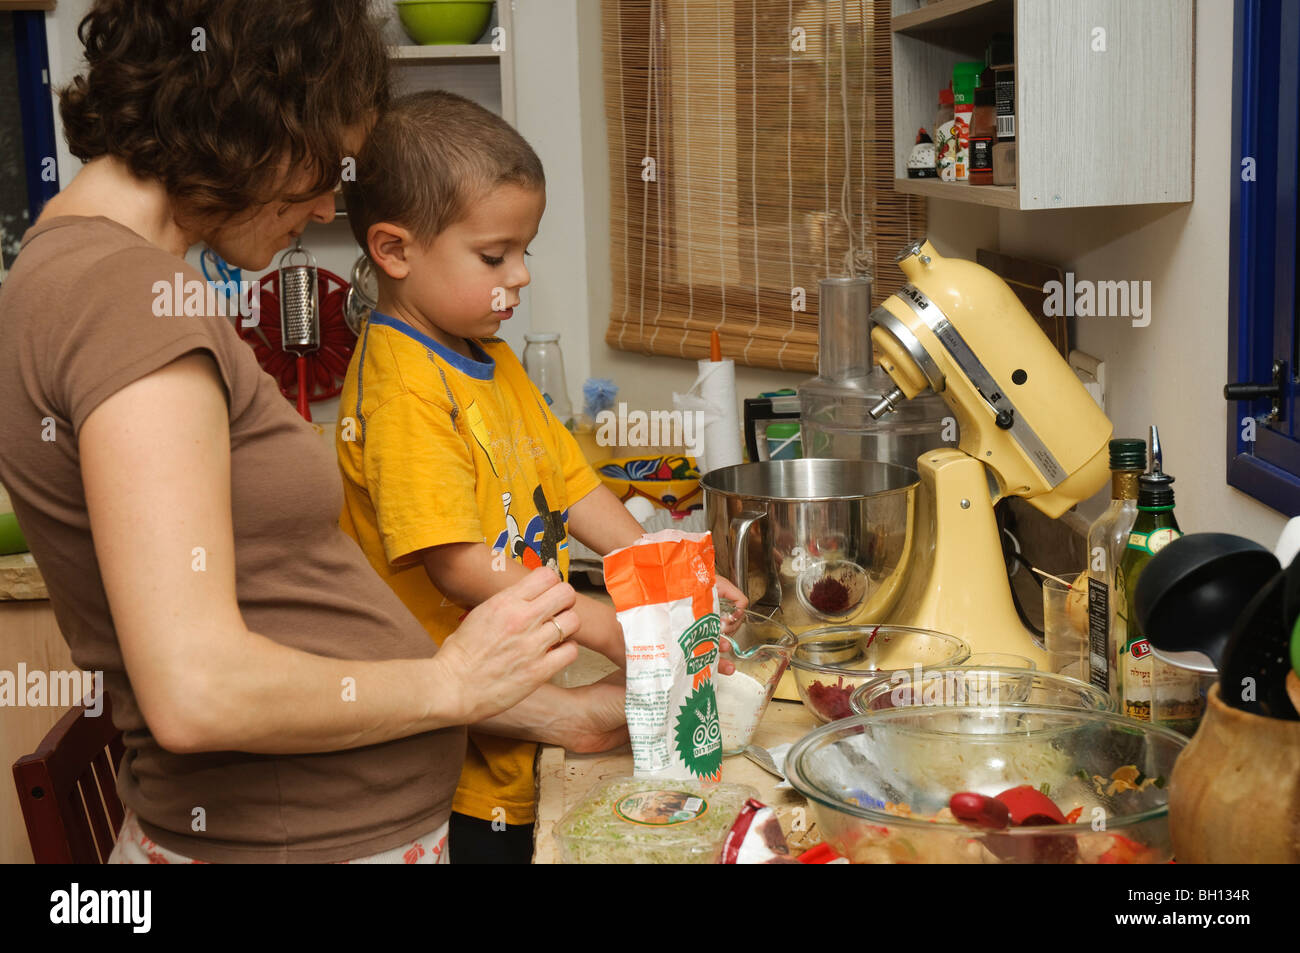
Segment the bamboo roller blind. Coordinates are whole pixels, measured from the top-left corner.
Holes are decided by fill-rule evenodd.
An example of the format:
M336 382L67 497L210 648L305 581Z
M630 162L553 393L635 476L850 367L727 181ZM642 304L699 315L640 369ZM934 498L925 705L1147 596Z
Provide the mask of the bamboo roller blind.
M818 279L861 273L873 278L873 305L901 286L904 277L892 264L898 250L925 231L924 201L893 192L890 0L696 0L603 0L603 61L611 175L611 255L615 291L606 342L617 349L690 358L708 357L710 330L719 330L724 356L746 365L792 370L817 370ZM850 150L846 164L846 103Z

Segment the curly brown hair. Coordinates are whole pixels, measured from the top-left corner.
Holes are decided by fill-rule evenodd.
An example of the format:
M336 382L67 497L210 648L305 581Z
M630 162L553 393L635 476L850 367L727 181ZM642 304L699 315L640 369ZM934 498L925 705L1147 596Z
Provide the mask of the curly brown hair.
M84 162L106 154L122 159L136 176L157 180L188 214L227 220L270 201L302 202L335 187L345 155L344 129L365 123L386 107L390 94L387 52L366 0L96 0L78 27L88 68L59 93L62 121L70 151ZM291 174L311 173L298 190L289 190Z
M345 179L343 186L349 224L360 247L368 254L368 231L375 223L386 222L409 228L419 242L427 243L466 214L470 205L491 189L507 183L545 191L543 164L526 140L505 119L468 99L442 89L410 93L393 101L373 128L358 159L355 181Z

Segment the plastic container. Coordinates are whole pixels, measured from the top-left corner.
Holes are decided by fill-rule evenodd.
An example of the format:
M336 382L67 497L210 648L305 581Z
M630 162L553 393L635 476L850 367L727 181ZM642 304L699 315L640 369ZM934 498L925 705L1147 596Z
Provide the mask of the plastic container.
M825 842L855 863L1167 863L1172 857L1168 812L1169 778L1187 739L1173 731L1104 712L1015 706L1007 707L923 707L895 708L845 719L815 730L792 746L784 765L793 787L807 798ZM946 819L944 812L952 794L967 791L993 796L1022 784L1043 789L1065 815L1081 807L1077 823L1015 827L1001 831L979 830Z
M925 669L921 672L896 672L873 679L854 691L850 699L850 706L854 714L866 714L890 708L919 707L1005 706L1020 705L1067 708L1092 711L1115 711L1116 704L1107 692L1078 680L1025 668L949 666Z
M730 641L731 659L736 671L725 675L719 672L713 678L722 731L723 757L739 755L750 742L781 678L788 666L797 638L788 628L779 622L752 611L746 611L742 623L731 636L722 636ZM725 605L722 610L724 615L733 610Z
M620 778L600 783L556 825L555 832L561 862L571 864L705 864L716 863L727 835L746 801L759 793L749 786L725 783L710 786L688 780Z
M790 664L799 694L805 705L820 722L827 722L851 716L850 696L856 688L881 676L900 671L912 671L914 667L959 666L970 654L970 647L962 640L954 636L926 629L887 625L843 625L808 630L800 635Z
M899 404L895 412L878 422L870 417L869 409L894 388L891 378L874 363L870 331L871 283L865 278L833 278L820 281L818 375L798 387L803 457L895 463L915 470L920 454L940 446L956 446L960 436L956 421L941 397L929 392Z
M802 458L800 427L797 422L768 424L765 433L767 444L767 459L771 460L790 459L798 459Z
M541 392L552 412L561 423L572 430L573 424L573 412L567 389L562 352L559 343L560 335L556 333L534 333L525 335L525 345L522 362L529 377Z

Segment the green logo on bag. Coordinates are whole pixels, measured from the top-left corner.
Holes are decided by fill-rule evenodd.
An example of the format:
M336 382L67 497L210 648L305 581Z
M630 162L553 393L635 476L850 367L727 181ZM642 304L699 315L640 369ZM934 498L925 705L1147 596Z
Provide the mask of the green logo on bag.
M710 669L710 678L718 656L718 645L721 628L719 615L710 612L685 629L678 640L686 661L686 672L694 677L706 669ZM697 678L692 687L698 687L699 680Z
M721 734L715 692L711 681L706 681L685 699L677 717L675 737L677 751L688 770L697 777L708 779L720 777L722 758Z

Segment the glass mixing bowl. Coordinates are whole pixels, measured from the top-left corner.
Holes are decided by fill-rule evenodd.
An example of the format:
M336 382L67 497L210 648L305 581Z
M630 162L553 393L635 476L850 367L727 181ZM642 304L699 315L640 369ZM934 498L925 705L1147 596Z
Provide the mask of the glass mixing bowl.
M892 708L842 720L818 728L796 743L786 757L785 770L793 786L808 799L826 844L856 863L1165 863L1172 858L1167 813L1168 782L1174 763L1189 740L1176 732L1109 713L1026 706ZM1025 784L1046 793L1072 824L1015 827L999 831L972 828L953 821L946 808L953 793L972 792L992 796Z
M856 689L849 700L854 714L864 714L889 708L947 706L1025 705L1114 712L1116 706L1109 694L1091 685L1066 676L1022 668L965 665L940 667L921 671L902 671L880 676Z
M962 664L970 654L969 646L957 637L926 629L889 625L842 625L810 629L800 634L790 664L801 699L818 720L824 723L851 716L850 697L855 688L882 675L900 670Z

